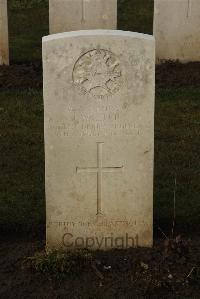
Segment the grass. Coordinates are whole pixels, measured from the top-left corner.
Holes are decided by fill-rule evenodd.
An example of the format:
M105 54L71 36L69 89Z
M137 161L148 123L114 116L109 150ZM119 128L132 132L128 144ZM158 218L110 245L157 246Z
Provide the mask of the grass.
M78 275L83 271L88 270L89 266L91 266L92 262L94 263L94 258L92 252L84 249L76 250L74 252L70 251L54 251L47 253L44 251L36 253L33 257L28 257L24 262L24 267L34 271L42 273L46 276L51 275L55 279L62 280L65 276Z
M0 224L3 230L16 231L34 231L38 227L45 223L44 181L44 164L43 133L43 114L42 91L27 90L22 92L18 91L0 92L0 113L1 117L0 126L0 133L2 141L0 144L0 151L1 155L0 166L1 169L0 178L1 183L0 188Z
M0 175L0 224L3 230L25 232L35 231L39 228L44 227L45 221L44 155L43 126L43 111L42 90L0 90L0 134L1 138L0 149L1 156L0 163L1 170ZM155 207L154 211L155 229L159 226L166 228L171 227L173 212L173 194L175 177L177 182L176 193L176 206L177 222L180 228L186 230L189 226L190 230L198 229L200 210L199 196L200 192L199 175L199 153L200 143L199 139L200 119L200 89L188 89L163 89L157 90L156 97L155 148L155 175L154 198ZM41 36L48 34L48 8L47 1L33 0L9 0L9 7L10 50L12 63L28 63L41 60ZM137 31L147 33L152 33L153 0L120 0L118 7L118 29Z
M42 91L33 90L15 91L11 91L0 92L0 106L1 120L0 133L3 141L0 145L1 159L1 168L0 179L1 183L0 194L1 198L0 215L0 224L7 230L23 230L28 231L37 229L37 227L44 226L45 220L44 170L43 119L43 112ZM173 202L174 180L176 177L177 183L176 197L177 201L177 220L179 227L183 229L190 227L191 229L198 228L200 209L199 195L200 191L199 178L199 154L200 142L199 138L200 116L200 89L190 90L191 89L168 90L163 89L157 91L156 100L155 149L155 192L154 196L155 208L155 230L158 225L165 228L170 226L172 222L173 210Z
M10 44L10 53L11 63L24 63L41 60L41 41L42 37L49 34L48 5L48 0L9 0L9 22ZM152 34L153 26L153 0L118 0L118 29L122 30L126 30Z
M177 182L176 190L176 207L177 223L180 229L186 230L186 228L194 229L198 229L200 210L200 204L199 199L200 187L199 183L200 179L199 150L200 146L199 134L200 122L200 89L189 89L163 89L157 91L156 102L155 127L155 214L155 218L158 225L166 225L170 226L172 222L173 212L173 205L175 178Z
M151 34L153 33L153 5L154 1L152 0L118 0L118 29L123 30L138 32L142 33Z
M37 5L28 5L28 1L23 0L21 6L19 4L20 0L9 0L9 28L10 50L10 55L11 63L29 63L33 61L41 60L41 55L42 37L48 34L49 30L48 26L48 6L45 1L41 2Z

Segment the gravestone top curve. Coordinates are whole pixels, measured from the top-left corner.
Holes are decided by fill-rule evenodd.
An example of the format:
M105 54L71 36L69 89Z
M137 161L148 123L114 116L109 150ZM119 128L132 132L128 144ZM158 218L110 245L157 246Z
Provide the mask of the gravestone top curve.
M154 144L154 107L155 85L155 42L152 36L137 33L109 30L85 30L87 31L70 32L57 34L43 38L43 69L45 137L45 166L47 215L46 219L47 231L47 248L51 249L56 248L70 249L79 248L101 249L122 248L142 246L152 246L153 238L153 166Z

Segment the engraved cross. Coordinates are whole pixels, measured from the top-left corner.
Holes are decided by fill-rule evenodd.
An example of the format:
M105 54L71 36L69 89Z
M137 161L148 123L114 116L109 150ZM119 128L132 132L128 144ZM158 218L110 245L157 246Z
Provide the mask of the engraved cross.
M97 167L87 167L83 168L77 167L77 170L76 168L77 173L96 173L97 175L97 215L101 215L102 213L102 174L105 173L117 173L122 171L124 167L123 166L119 167L103 167L103 142L98 142L97 145Z

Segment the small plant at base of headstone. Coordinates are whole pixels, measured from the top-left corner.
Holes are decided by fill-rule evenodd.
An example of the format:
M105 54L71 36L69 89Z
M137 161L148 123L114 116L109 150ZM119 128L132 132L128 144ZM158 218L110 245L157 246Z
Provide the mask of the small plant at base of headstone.
M79 250L71 252L71 251L64 252L59 250L48 252L50 253L42 252L37 253L32 257L28 257L24 260L23 264L23 268L31 270L52 276L58 279L63 279L61 278L67 275L76 275L80 273L86 269L91 265L93 258L92 254L88 250L82 249L84 250Z

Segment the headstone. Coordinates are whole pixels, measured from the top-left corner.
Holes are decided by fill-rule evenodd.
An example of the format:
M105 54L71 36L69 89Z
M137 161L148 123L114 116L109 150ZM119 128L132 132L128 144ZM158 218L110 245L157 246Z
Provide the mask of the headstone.
M116 29L117 23L117 0L49 0L49 18L50 34L55 33L59 33L63 32L80 30L85 29Z
M200 61L200 29L200 0L154 0L154 34L156 42L156 54L157 62L160 62L164 60L180 60L181 62L196 61Z
M70 249L82 247L97 249L124 248L134 246L152 246L153 172L154 134L154 92L155 42L152 36L136 33L107 30L92 30L57 34L49 36L43 38L44 101L45 113L45 128L47 227L47 249L62 248Z
M0 65L4 65L2 64L8 65L9 63L9 54L8 35L8 24L7 5L7 0L0 0Z

